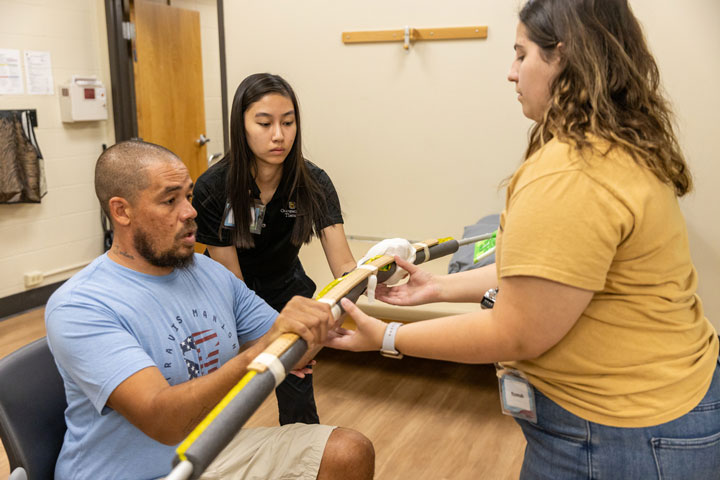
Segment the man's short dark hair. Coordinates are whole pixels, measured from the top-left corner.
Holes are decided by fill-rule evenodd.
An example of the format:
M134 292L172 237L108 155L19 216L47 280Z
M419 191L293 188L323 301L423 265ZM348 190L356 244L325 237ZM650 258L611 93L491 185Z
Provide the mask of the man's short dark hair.
M120 197L132 202L136 197L138 193L148 187L150 183L146 170L149 165L158 161L173 159L179 161L179 159L173 152L162 146L140 140L130 140L117 143L106 150L98 158L95 169L95 191L101 207L110 220L109 200L114 197Z

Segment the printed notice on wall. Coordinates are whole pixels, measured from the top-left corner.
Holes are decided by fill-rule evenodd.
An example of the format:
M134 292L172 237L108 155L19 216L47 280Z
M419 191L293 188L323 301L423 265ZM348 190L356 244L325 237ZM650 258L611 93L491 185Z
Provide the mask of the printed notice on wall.
M20 51L12 49L0 49L0 94L11 95L24 94L23 82L21 74L20 57Z
M50 53L42 51L25 51L25 68L27 80L28 93L32 95L53 95L54 93L51 65Z

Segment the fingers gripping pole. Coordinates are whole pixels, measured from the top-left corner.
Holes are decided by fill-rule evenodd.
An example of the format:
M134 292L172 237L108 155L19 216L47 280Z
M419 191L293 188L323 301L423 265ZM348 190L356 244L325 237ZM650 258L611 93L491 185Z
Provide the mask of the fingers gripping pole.
M291 369L296 365L307 351L307 343L296 334L286 333L277 339L248 366L248 372L178 447L173 462L175 467L168 478L174 480L197 479L230 441ZM317 295L317 300L330 305L333 316L338 321L344 312L339 303L343 297L355 302L367 288L369 276L377 275L377 282L383 282L392 276L396 267L393 256L381 255L366 262L367 267L355 269L341 278L333 281ZM460 242L451 238L432 240L413 245L416 250L415 265L456 252Z
M336 321L339 320L342 314L342 308L333 301L329 299L321 298L316 299L321 303L325 303L331 306L331 312L333 316Z

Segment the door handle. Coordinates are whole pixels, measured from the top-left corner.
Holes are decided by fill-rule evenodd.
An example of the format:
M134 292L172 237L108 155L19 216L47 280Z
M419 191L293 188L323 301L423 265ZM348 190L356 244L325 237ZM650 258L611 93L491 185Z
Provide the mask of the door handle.
M224 155L221 153L216 153L208 155L208 166L211 166L212 162L216 159L221 157Z
M204 134L199 135L201 136L194 142L199 145L197 146L202 146L211 141L209 140L211 139L207 138Z

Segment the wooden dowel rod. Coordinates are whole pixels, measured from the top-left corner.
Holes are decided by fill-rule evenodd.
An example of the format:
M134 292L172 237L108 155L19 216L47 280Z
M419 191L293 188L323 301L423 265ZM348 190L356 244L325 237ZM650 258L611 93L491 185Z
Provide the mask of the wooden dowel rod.
M470 26L466 27L421 28L410 28L410 35L411 41L449 40L456 39L482 39L487 38L488 26ZM405 29L399 29L397 30L368 31L342 32L342 41L347 44L356 43L395 42L404 42Z

